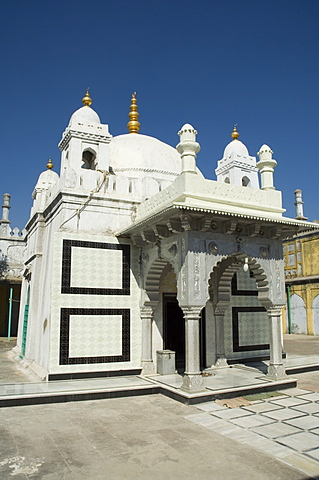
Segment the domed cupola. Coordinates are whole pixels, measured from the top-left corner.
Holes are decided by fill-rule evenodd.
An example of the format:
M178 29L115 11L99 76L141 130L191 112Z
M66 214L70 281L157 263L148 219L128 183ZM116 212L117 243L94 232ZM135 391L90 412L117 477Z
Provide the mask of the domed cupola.
M59 181L59 175L52 170L54 166L50 158L47 164L47 170L40 174L38 180L32 194L33 201L34 199L32 210L34 211L38 209L42 209L46 206L47 200L47 195L48 191L52 189Z
M218 166L215 172L217 177L217 181L232 184L259 189L258 169L256 167L256 158L249 155L247 147L238 139L239 134L235 125L231 136L233 140L227 145L224 151L223 158L218 162Z
M85 95L82 100L84 106L75 111L72 115L69 122L69 126L75 127L78 125L98 124L102 124L98 115L90 106L92 104L92 100L89 94L89 90L87 90Z
M72 186L78 185L80 181L80 172L83 173L83 170L108 170L109 166L108 161L108 147L111 140L112 136L109 132L108 125L101 123L99 116L91 107L92 101L88 89L82 100L83 106L74 112L70 119L69 124L63 134L59 147L62 152L61 161L61 177L77 179L72 181L66 180L65 185Z

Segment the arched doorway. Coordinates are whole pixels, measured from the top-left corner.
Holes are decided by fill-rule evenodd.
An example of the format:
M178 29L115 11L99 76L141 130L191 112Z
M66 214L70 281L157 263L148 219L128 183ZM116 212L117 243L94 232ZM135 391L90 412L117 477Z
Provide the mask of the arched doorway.
M185 353L186 349L185 344L185 316L183 311L179 304L177 297L177 279L172 265L168 261L157 259L152 265L149 270L146 278L145 287L146 298L145 305L150 305L152 308L152 313L151 328L152 358L155 359L157 350L171 350L175 352L176 370L181 374L185 369ZM201 368L206 368L205 309L202 310L200 321L200 358Z
M268 281L262 268L255 260L240 253L222 259L214 268L210 276L209 287L209 296L206 325L207 337L207 357L209 365L221 366L236 362L263 357L269 355L270 330L267 309L270 304L268 297Z

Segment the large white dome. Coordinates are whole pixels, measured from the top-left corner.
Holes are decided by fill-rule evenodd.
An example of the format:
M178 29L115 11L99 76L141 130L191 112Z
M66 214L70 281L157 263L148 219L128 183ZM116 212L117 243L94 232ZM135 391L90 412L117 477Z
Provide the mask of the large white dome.
M128 171L126 170L152 171L177 175L181 173L181 159L176 149L162 142L155 138L139 134L125 134L112 138L109 148L109 163L114 171Z
M79 124L100 124L101 122L99 117L97 113L89 106L83 106L74 112L71 117L69 122L69 126L75 126Z

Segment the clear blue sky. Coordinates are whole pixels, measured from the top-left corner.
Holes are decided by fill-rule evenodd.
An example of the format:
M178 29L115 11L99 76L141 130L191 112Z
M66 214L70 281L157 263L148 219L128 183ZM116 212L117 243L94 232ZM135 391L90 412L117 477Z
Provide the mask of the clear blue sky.
M297 188L303 189L305 215L311 220L319 218L318 168L319 154L317 150L319 103L319 27L319 0L240 0L163 0L159 2L154 0L63 0L11 0L1 4L1 82L2 108L1 120L2 166L0 180L0 194L11 193L11 225L23 228L28 218L32 201L31 194L38 177L51 155L57 172L61 163L57 145L73 111L81 106L81 99L89 85L95 109L114 135L125 133L131 93L137 91L141 125L141 133L155 137L174 146L178 143L177 131L187 121L197 129L201 150L197 159L198 165L207 178L215 179L214 170L230 137L233 125L237 122L241 140L247 145L251 155L255 155L264 142L270 146L278 163L274 174L276 188L283 191L283 201L287 216L295 216L293 191Z

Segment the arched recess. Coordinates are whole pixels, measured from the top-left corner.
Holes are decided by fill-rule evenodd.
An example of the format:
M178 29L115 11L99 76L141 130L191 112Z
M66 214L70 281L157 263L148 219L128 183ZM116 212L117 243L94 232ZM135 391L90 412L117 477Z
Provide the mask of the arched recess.
M242 186L249 187L251 182L250 181L249 177L245 176L243 177L242 178Z
M82 153L82 161L83 163L81 168L85 169L94 170L96 169L96 152L91 148L86 148Z
M319 335L319 295L318 295L314 298L313 302L312 307L313 318L314 326L314 335Z
M170 263L163 259L156 259L152 264L147 274L145 284L145 294L146 292L145 304L157 304L160 300L160 287L159 289L161 277L165 268Z
M157 359L156 351L167 350L171 350L175 352L175 369L180 370L184 370L185 366L185 321L183 312L179 305L177 298L177 277L172 264L168 261L163 259L158 259L153 262L146 275L144 305L152 307L153 311L152 320L152 332L151 336L152 348L151 346L153 360Z
M207 359L209 364L219 366L227 365L226 359L243 358L265 354L269 348L269 325L266 311L271 305L269 297L269 289L267 277L262 267L255 259L248 257L244 254L238 253L221 259L212 270L209 281L209 299L206 305L206 341Z
M291 311L292 321L292 333L297 334L307 334L307 317L306 312L305 303L301 296L300 296L295 293L290 298Z
M233 276L239 268L242 268L246 262L256 281L258 288L258 299L267 310L272 302L269 299L269 289L267 277L262 268L255 259L248 257L245 254L239 253L227 257L223 257L214 267L209 280L209 298L215 306L227 306L230 300L231 292L231 281Z

